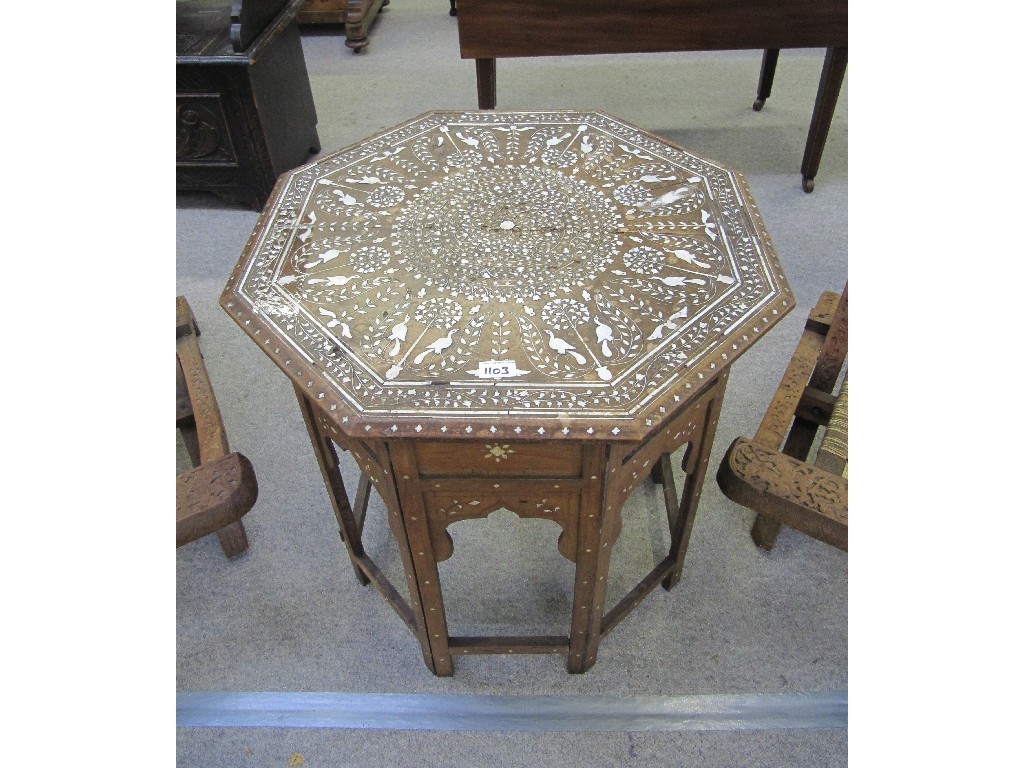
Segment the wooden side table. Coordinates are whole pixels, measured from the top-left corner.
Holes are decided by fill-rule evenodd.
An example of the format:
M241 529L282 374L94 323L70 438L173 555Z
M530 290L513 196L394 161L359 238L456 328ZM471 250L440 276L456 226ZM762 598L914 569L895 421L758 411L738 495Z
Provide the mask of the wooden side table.
M745 181L740 175L605 114L572 112L507 113L482 111L462 113L432 112L282 176L225 288L221 305L291 379L357 578L378 588L418 638L426 665L437 675L452 675L454 655L477 653L565 653L571 673L593 666L600 640L660 583L670 589L679 579L731 363L790 310L795 303ZM569 636L471 637L449 635L437 564L454 552L449 525L487 516L499 507L560 525L559 552L577 566ZM621 528L621 508L632 490L652 473L663 483L672 542L662 561L610 611L604 605L610 554ZM404 563L409 599L405 600L363 550L361 532L370 487L380 493ZM338 467L337 446L349 451L363 473L352 507ZM685 484L677 498L669 456L684 446Z

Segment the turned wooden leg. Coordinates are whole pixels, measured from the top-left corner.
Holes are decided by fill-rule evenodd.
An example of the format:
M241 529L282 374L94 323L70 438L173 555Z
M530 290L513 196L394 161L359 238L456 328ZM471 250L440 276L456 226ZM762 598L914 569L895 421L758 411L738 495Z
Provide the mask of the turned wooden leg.
M476 59L476 66L478 97L478 105L481 110L494 109L496 105L496 59Z
M847 66L848 51L846 47L827 48L801 169L804 192L811 193L814 188L814 178L818 169Z
M765 515L758 514L751 529L751 536L755 543L758 547L770 552L774 545L781 526L779 522Z
M779 55L779 49L766 49L763 54L762 63L759 79L756 98L753 104L753 111L760 111L771 94L772 87Z

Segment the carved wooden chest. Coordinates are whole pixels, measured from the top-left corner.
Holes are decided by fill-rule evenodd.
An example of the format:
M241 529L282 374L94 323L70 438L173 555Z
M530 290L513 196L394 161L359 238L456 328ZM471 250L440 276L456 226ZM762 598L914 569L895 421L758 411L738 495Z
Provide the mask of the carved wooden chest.
M177 3L176 70L176 186L179 191L206 191L257 209L262 208L279 174L300 164L320 148L316 125L317 119L295 15L303 0L246 0L245 4L214 0L193 0Z

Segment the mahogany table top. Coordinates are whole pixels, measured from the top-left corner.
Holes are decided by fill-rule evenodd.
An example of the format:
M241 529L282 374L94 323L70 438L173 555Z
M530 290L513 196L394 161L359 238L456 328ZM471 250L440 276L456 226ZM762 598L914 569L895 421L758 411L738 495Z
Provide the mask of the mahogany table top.
M281 176L225 289L220 303L291 379L351 436L393 437L639 440L657 428L722 368L726 368L795 305L792 294L745 179L737 172L601 112L430 112Z

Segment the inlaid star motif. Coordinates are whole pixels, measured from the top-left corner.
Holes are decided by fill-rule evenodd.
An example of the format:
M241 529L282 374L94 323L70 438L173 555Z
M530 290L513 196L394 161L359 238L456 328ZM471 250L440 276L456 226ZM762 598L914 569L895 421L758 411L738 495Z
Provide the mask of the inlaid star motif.
M508 444L500 445L497 444L493 445L488 445L484 445L487 450L485 454L485 458L493 459L497 463L509 458L510 454L516 452Z

